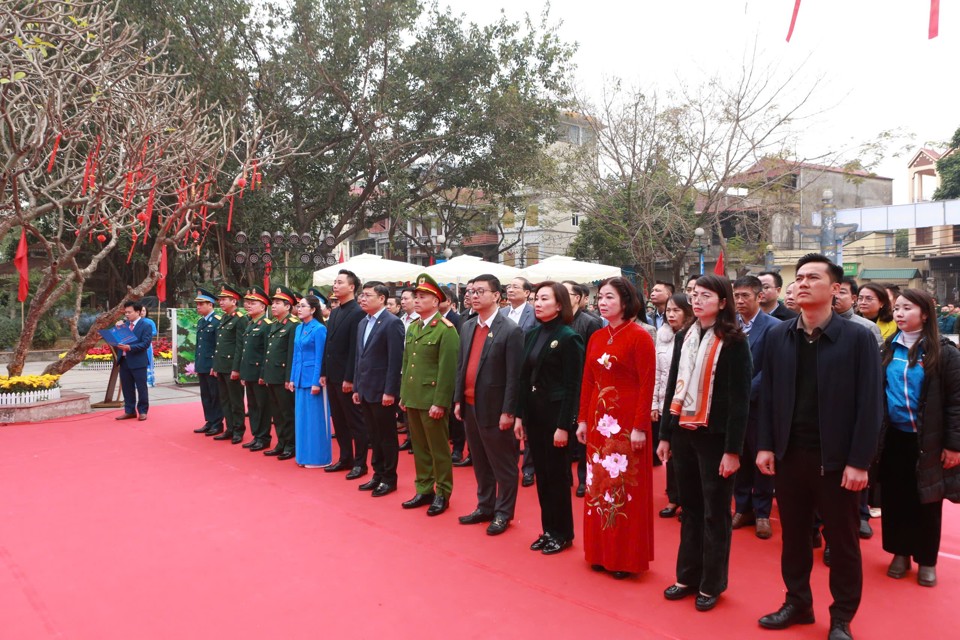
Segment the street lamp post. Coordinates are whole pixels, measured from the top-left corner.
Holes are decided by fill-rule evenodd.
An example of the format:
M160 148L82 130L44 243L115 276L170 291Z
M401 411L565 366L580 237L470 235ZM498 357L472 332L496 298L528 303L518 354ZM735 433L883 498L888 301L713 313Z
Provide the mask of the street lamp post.
M766 250L764 258L764 267L765 271L773 271L775 267L774 258L774 245L769 244L766 246Z
M833 203L833 193L831 189L824 189L822 197L821 224L821 252L832 262L836 264L837 260L836 219L836 209Z
M704 275L704 253L703 238L705 234L705 230L701 227L697 227L694 232L698 243L699 265L699 271L700 275Z

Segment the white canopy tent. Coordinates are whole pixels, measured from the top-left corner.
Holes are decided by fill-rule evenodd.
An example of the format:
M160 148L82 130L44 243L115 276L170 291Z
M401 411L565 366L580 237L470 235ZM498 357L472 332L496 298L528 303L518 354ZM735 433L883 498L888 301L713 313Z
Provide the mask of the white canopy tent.
M545 259L522 270L520 275L533 282L541 282L549 280L558 281L568 280L580 283L592 282L622 275L620 268L612 266L575 260L571 257L557 255Z
M372 254L361 254L351 258L345 262L336 264L314 272L313 281L314 286L332 285L340 269L346 269L353 272L364 282L371 280L377 280L385 282L405 282L412 281L423 271L423 267L413 264L385 259L380 256Z
M460 255L444 262L427 267L425 271L431 275L438 283L460 285L481 274L491 274L503 282L516 277L522 273L520 269L497 263L485 261L478 257L467 255Z

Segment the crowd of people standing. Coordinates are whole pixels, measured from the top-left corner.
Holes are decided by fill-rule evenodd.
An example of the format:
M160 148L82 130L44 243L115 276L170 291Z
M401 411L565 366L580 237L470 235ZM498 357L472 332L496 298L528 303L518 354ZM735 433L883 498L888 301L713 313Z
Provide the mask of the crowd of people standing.
M329 302L315 289L302 297L282 286L272 293L223 285L217 295L200 289L197 357L209 379L201 387L206 424L195 431L240 445L249 419L252 438L243 447L356 480L374 473L357 488L379 498L398 490L398 453L409 447L415 466L414 496L401 504L437 517L450 507L454 466L473 466L477 488L476 507L458 520L463 526L485 523L488 536L505 533L514 517L519 486L536 485L543 531L529 549L552 556L573 546L574 495L582 497L583 547L587 565L621 579L646 571L654 556L652 466L666 465L666 505L658 516L682 520L675 581L663 591L669 601L694 596L697 611L711 611L727 588L732 530L753 525L758 538L772 538L771 511L776 500L782 532L781 570L787 596L780 609L759 619L763 628L778 629L814 622L810 575L819 535L830 548L830 640L849 639L864 580L859 543L869 529L868 485L882 485L883 548L892 555L888 576L902 579L917 563L919 585L935 586L944 499L960 501L960 352L940 331L936 304L926 291L858 284L821 254L801 257L785 303L780 300L784 282L774 271L730 279L712 274L689 277L682 294L666 281L653 285L650 309L627 278L609 278L597 287L596 313L587 309L591 291L582 283L512 281L505 286L493 275L480 275L466 284L462 316L456 313L454 292L424 274L397 295L382 282L362 282L349 270L338 273ZM329 416L335 429L339 456L334 460ZM399 445L398 424L410 443Z

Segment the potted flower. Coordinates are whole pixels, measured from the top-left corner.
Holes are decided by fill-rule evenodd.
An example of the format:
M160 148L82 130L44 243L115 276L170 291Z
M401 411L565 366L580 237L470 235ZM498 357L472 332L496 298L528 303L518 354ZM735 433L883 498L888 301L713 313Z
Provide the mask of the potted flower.
M27 404L60 398L59 375L45 374L43 375L0 376L0 405L6 406Z

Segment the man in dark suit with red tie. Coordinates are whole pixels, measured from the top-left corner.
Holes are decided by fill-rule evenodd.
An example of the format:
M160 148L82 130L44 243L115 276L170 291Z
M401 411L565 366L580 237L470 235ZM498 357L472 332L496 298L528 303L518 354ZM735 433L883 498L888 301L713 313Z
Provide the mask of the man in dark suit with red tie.
M148 356L146 350L152 348L152 331L146 323L141 322L140 313L143 307L141 303L136 301L126 301L124 305L125 326L137 337L133 342L117 346L119 362L119 376L124 399L124 414L115 419L122 420L138 418L141 422L146 420L149 407L147 379Z
M370 437L371 459L373 478L358 487L362 491L371 491L373 497L382 497L396 490L399 446L396 428L396 405L399 394L405 334L402 320L384 308L390 290L382 283L377 281L365 282L358 303L366 315L360 322L357 329L356 360L353 381L353 403L360 406Z
M500 282L493 275L480 275L474 280L471 304L478 314L462 325L453 412L464 421L478 487L478 502L475 511L458 519L464 525L488 522L487 535L498 535L504 532L513 518L518 489L517 452L512 432L513 414L524 343L523 331L517 324L498 312Z

